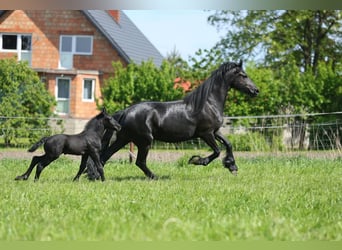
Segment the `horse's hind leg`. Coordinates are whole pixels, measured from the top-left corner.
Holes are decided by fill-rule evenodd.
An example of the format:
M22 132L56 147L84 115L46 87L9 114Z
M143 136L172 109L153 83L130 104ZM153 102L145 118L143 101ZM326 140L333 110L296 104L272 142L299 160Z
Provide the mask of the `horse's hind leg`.
M44 155L44 157L38 164L36 169L35 180L36 181L38 181L41 173L45 167L49 165L52 162L58 158L58 155L57 157L53 157L53 158L46 155Z
M78 173L77 174L74 178L73 181L79 180L79 178L85 169L86 168L86 164L88 159L88 155L83 155L81 159L81 162Z
M149 151L149 145L145 146L138 146L138 153L137 157L136 164L144 173L145 175L151 179L155 179L157 178L148 168L146 163L146 159Z
M29 177L33 169L36 165L37 164L42 160L45 155L41 156L34 156L32 159L31 163L29 167L25 173L21 175L16 177L15 180L27 180Z
M217 140L221 142L226 148L226 155L223 160L223 163L224 167L228 168L230 172L234 175L237 175L238 168L235 162L235 159L233 155L232 145L231 144L220 132L216 132L215 136Z

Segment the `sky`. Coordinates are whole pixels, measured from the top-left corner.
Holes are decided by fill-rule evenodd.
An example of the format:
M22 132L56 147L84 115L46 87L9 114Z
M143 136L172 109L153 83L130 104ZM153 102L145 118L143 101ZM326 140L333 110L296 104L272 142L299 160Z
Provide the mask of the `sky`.
M189 56L194 56L196 51L199 49L210 49L219 41L222 34L220 34L214 26L210 25L207 21L208 16L213 12L198 10L124 10L125 13L144 34L150 41L161 53L164 57L175 49L179 52L181 56L184 60L188 60Z

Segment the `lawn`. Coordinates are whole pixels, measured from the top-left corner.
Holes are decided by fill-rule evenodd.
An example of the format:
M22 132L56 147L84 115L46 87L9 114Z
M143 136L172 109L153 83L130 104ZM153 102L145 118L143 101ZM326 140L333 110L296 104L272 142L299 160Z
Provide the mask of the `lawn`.
M105 168L106 182L90 182L82 177L79 182L73 183L72 179L78 170L79 161L63 156L45 169L38 183L33 181L34 171L28 181L14 181L15 176L23 173L29 165L30 160L8 158L0 159L0 178L2 185L0 195L0 240L246 240L264 239L271 240L342 240L342 169L341 158L325 159L292 156L256 157L238 157L239 173L236 178L222 167L219 159L205 167L186 165L189 154L173 162L150 162L149 168L160 177L157 181L148 181L138 168L124 160L115 159L107 163Z

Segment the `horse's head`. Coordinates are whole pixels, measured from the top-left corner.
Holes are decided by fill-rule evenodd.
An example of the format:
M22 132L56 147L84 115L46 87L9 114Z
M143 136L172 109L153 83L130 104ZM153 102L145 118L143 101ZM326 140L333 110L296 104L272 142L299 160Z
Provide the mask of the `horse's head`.
M258 95L259 94L259 90L258 89L254 83L247 75L244 71L242 67L242 60L238 63L240 64L235 64L235 67L228 73L231 81L231 87L240 91L252 97L254 97Z
M120 131L121 130L121 126L120 125L112 116L107 113L105 108L104 107L102 111L103 119L103 123L105 128L107 129L111 129L116 131Z

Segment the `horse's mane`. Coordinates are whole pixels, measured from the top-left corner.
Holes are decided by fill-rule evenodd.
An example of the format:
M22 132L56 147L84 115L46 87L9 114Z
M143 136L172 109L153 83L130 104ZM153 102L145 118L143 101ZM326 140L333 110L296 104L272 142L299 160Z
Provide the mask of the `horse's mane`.
M239 66L237 64L233 62L228 62L223 64L222 64L218 69L212 72L211 76L207 79L193 91L186 96L183 99L185 103L192 106L193 108L193 112L196 114L201 111L208 98L208 97L212 90L214 84L220 84L224 81L224 77L225 73Z

